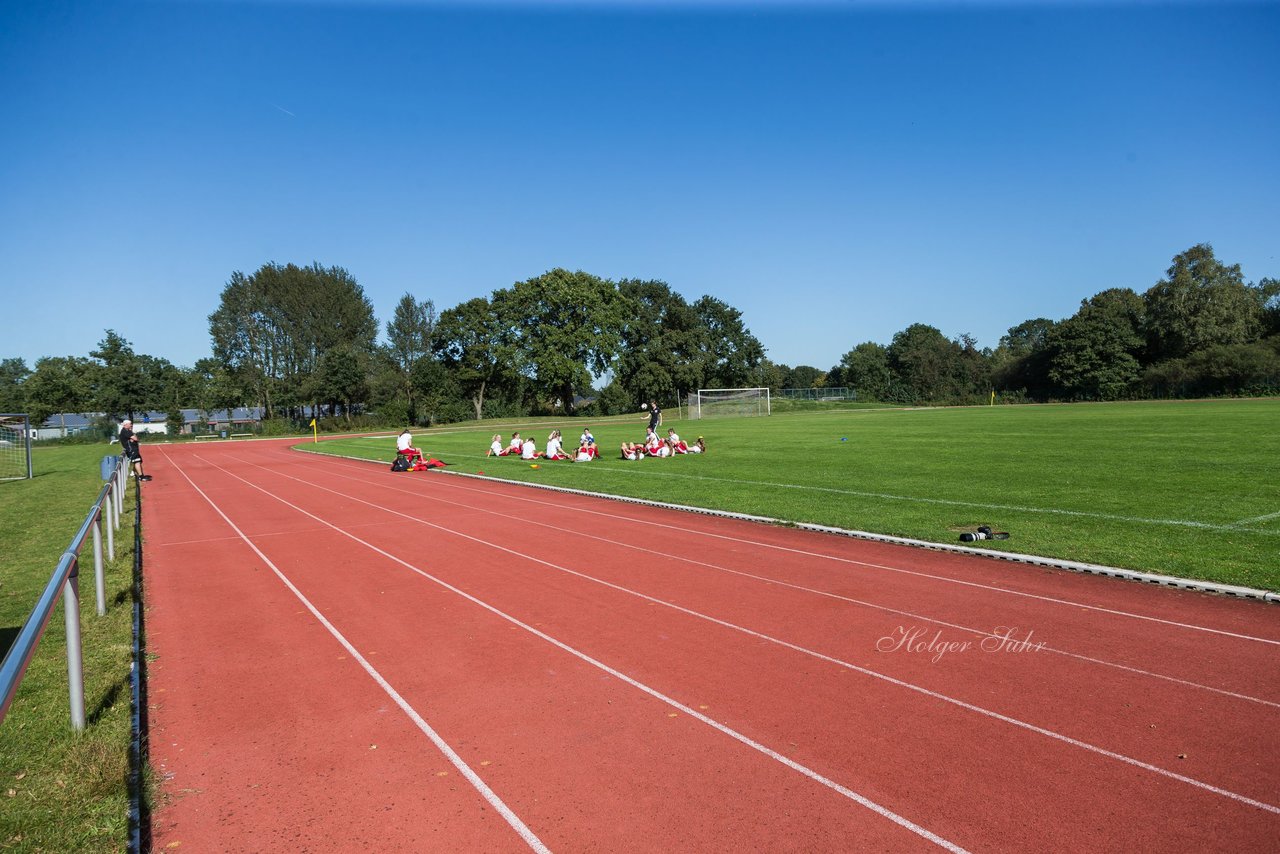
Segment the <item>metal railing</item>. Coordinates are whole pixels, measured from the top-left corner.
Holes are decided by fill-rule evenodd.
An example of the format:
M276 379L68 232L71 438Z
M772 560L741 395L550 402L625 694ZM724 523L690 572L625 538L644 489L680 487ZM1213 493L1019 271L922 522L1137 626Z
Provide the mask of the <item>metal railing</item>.
M777 392L778 396L785 399L826 401L827 400L857 400L857 395L854 389L846 387L813 387L809 388L787 388L781 389Z
M0 724L4 719L59 599L63 600L66 632L71 728L80 732L86 725L80 621L79 584L80 553L87 539L92 538L97 615L106 615L106 598L103 541L105 533L107 560L115 560L115 532L119 529L129 469L127 458L117 458L108 476L105 464L103 468L106 482L80 528L72 539L33 609L0 665Z

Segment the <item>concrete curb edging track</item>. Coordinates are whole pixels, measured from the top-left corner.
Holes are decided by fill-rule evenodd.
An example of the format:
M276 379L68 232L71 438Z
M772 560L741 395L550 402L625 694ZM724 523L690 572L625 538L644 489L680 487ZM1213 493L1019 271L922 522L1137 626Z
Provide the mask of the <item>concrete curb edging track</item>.
M954 545L814 524L631 497L441 469L435 471L449 475L605 499L641 505L761 523L880 542L953 553L966 554L1018 563L1111 577L1126 580L1272 603L1280 603L1280 593L1246 587L1194 579L1189 579L1055 558ZM383 461L295 448L301 452L383 465Z

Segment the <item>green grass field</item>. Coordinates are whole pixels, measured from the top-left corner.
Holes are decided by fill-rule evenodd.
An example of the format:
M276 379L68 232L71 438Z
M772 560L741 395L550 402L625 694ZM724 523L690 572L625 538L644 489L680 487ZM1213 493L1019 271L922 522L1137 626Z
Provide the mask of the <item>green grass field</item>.
M64 618L61 603L54 612L9 713L0 727L0 850L38 852L104 852L125 850L128 826L128 750L130 735L130 672L132 619L133 501L131 492L116 540L116 559L106 571L108 616L95 615L92 541L83 552L88 567L81 572L80 591L87 730L75 735L70 726ZM0 650L6 650L27 617L102 486L98 461L111 450L105 445L36 448L33 461L34 479L0 482Z
M983 545L1010 551L1275 590L1280 586L1280 399L919 409L842 407L753 418L665 422L688 441L702 434L710 447L707 455L625 462L617 459L619 442L643 438L644 415L590 422L604 455L592 464L544 463L537 470L515 459L483 457L493 432L532 431L540 450L551 427L559 425L572 444L586 421L543 419L455 426L415 433L418 446L460 471L834 526L946 543L957 542L960 532L984 523L1011 533L1010 540ZM335 439L304 448L390 462L392 438Z

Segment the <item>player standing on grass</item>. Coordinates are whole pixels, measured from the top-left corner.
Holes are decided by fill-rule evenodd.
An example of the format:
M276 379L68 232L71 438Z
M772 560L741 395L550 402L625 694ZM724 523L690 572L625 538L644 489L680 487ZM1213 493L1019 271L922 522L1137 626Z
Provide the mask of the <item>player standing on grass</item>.
M127 419L122 422L119 437L122 453L129 462L139 480L150 481L152 477L144 473L143 462L136 435L132 429L132 421Z
M648 428L656 433L662 422L661 417L661 411L656 402L651 400L648 405L649 413L649 421Z

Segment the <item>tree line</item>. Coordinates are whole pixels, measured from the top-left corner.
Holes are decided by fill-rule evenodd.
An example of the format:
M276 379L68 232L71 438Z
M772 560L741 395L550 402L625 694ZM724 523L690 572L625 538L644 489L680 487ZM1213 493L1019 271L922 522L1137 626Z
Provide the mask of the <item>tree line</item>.
M178 408L216 409L257 405L267 421L302 422L314 415L351 424L354 417L371 415L393 423L428 424L487 417L625 411L637 400L674 400L699 387L730 387L755 381L765 349L744 325L740 311L711 295L689 302L664 282L635 280L611 281L580 271L556 269L437 313L433 301L403 294L381 340L372 304L354 277L343 268L270 263L249 275L233 272L209 320L212 355L188 369L136 352L112 329L89 357L44 357L30 371L20 358L0 361L0 411L28 411L39 422L58 412L98 411L117 417L158 409L176 420Z
M657 400L669 406L697 388L764 386L773 388L852 387L860 399L905 403L984 403L993 391L1007 402L1280 393L1280 280L1245 283L1239 265L1223 265L1205 243L1175 256L1164 277L1144 293L1112 287L1084 300L1074 316L1058 321L1038 317L1011 327L996 348L980 348L970 334L949 338L933 326L916 323L895 334L889 344L859 343L829 369L773 363L736 308L711 295L689 302L663 281L631 279L613 281L580 271L556 269L439 312L431 300L404 293L382 331L361 285L343 268L267 263L252 274L232 273L209 320L212 355L187 368L141 353L112 329L88 356L43 357L30 370L20 358L0 359L0 411L28 411L39 422L59 412L98 411L117 418L155 409L175 418L180 407L210 411L238 406L261 406L265 420L297 424L314 414L348 423L358 416L416 425L529 414L614 414L633 410L637 401Z
M1245 282L1239 265L1222 264L1209 244L1199 244L1174 257L1165 277L1141 294L1129 288L1108 288L1082 301L1078 312L1062 321L1034 318L1010 328L995 349L979 349L968 334L950 340L934 327L916 323L896 334L887 346L868 341L853 348L819 382L855 387L862 398L895 402L963 403L980 401L993 391L1006 400L1077 401L1280 393L1280 280L1265 278L1254 284Z

